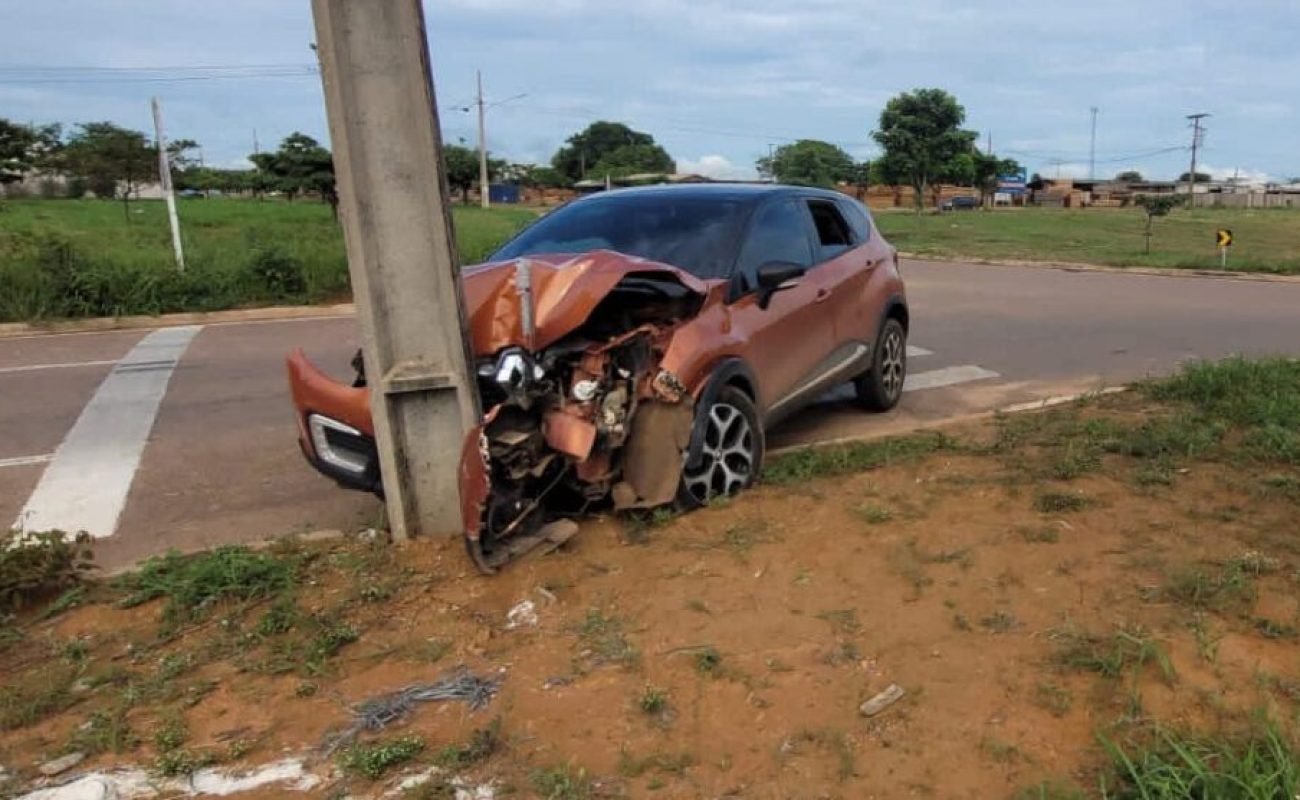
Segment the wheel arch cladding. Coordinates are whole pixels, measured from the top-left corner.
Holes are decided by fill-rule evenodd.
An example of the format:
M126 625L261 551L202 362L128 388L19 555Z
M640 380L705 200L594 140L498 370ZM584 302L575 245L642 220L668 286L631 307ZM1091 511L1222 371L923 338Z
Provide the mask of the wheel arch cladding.
M886 309L885 318L898 320L906 333L910 331L910 314L906 303L901 296L895 295L888 300Z
M696 403L697 414L693 427L686 462L687 467L698 466L706 430L702 416L698 414L698 409L707 408L724 387L731 386L747 394L751 401L758 407L758 382L751 368L740 358L733 357L722 360L711 372L710 376ZM760 428L763 423L760 417Z

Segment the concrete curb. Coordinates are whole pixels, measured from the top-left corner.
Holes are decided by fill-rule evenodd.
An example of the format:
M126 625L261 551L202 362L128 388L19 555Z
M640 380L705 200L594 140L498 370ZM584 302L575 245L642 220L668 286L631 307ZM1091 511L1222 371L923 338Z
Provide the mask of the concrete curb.
M156 316L135 316L62 320L40 323L0 323L0 339L63 334L154 329L185 325L212 325L301 320L350 316L356 312L352 302L325 306L283 306L204 312L173 313Z
M931 255L899 251L900 257L911 260L963 265L1027 267L1075 272L1089 272L1181 278L1211 278L1225 280L1284 283L1300 283L1300 275L1283 275L1254 272L1241 272L1195 269L1140 267L1120 267L1071 262L1054 262Z
M961 425L993 418L1000 415L1015 414L1042 410L1074 402L1086 398L1122 393L1130 390L1130 386L1114 386L1068 395L1060 395L1006 406L996 409L957 416L919 422L906 430L894 430L843 437L787 446L767 451L765 456L779 456L808 450L842 446L861 442L908 436L916 432Z

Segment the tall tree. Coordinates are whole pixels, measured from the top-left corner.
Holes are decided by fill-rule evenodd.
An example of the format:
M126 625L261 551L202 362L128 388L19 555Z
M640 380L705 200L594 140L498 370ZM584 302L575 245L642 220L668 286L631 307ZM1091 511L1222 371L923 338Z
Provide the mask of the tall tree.
M1133 183L1144 182L1144 177L1140 172L1135 170L1128 170L1118 173L1115 177L1116 182Z
M444 167L449 187L462 193L462 203L468 203L469 191L478 185L480 178L478 154L476 150L460 145L443 145ZM508 166L504 160L494 158L489 154L487 160L488 176L489 181L493 181Z
M824 141L804 139L776 148L772 155L758 160L756 166L761 175L789 184L831 187L842 181L851 181L858 173L858 168L850 155L838 146Z
M264 186L283 192L290 201L300 194L316 194L337 213L338 198L331 153L311 137L296 131L285 138L275 152L253 154L249 158L256 166Z
M120 127L109 122L79 124L76 131L68 138L61 155L60 164L68 174L85 180L90 190L101 198L120 197L129 222L129 200L142 183L159 179L157 151L145 134Z
M675 162L663 148L657 144L633 144L619 147L604 154L588 172L595 177L621 177L642 173L672 174L676 167Z
M1196 182L1199 183L1211 182L1212 178L1210 174L1197 171L1195 176ZM1191 174L1190 172L1185 172L1180 174L1177 180L1180 183L1184 183L1189 182Z
M603 158L624 147L641 145L656 149L624 153L617 158L609 167L634 163L650 165L646 168L637 168L632 171L673 171L672 161L664 149L657 145L651 135L634 130L620 122L598 121L570 137L552 158L552 166L572 182L580 181L589 174L604 176L594 170Z
M1003 159L996 156L975 151L971 155L971 183L980 193L981 203L986 202L988 197L997 190L999 176L1023 175L1023 167L1016 159Z
M57 154L60 147L60 129L58 125L35 126L19 124L0 117L0 184L15 183L44 166Z
M965 120L965 111L953 96L940 89L918 89L897 96L888 101L880 116L878 129L871 134L884 151L880 162L882 174L893 180L906 182L914 189L917 212L923 207L927 191L931 184L966 167L957 158L972 153L977 133L960 128Z

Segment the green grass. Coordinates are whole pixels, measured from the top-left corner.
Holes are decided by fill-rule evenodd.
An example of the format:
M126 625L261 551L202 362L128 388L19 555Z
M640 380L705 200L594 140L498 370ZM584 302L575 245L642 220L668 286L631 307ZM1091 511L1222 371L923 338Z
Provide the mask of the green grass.
M1216 229L1225 227L1234 230L1235 242L1229 254L1228 270L1300 274L1300 251L1294 243L1300 238L1300 210L1179 209L1154 222L1150 255L1144 254L1145 213L1137 209L1104 209L1070 210L1029 208L997 211L918 216L908 213L879 213L874 216L881 231L898 249L921 256L964 257L1086 263L1115 266L1219 269L1219 253L1214 243Z
M418 736L411 735L378 742L354 745L342 751L337 758L339 767L346 773L360 776L370 780L377 780L392 768L414 759L425 747L424 741Z
M762 480L767 483L782 485L799 484L815 477L826 477L866 471L897 463L905 463L939 451L956 449L960 446L946 435L934 431L907 436L857 442L826 447L807 448L773 458L763 467Z
M1102 739L1118 774L1112 785L1103 787L1102 796L1108 800L1182 800L1186 798L1213 798L1217 800L1288 800L1300 796L1300 758L1277 730L1271 729L1240 742L1223 738L1203 739L1162 732L1157 743L1133 752L1114 742Z
M165 628L200 618L209 612L217 602L224 600L247 601L269 598L288 592L295 584L299 564L295 558L255 552L241 546L225 546L194 556L183 556L174 552L148 559L138 572L130 573L120 578L117 585L128 593L121 603L125 607L136 606L158 598L166 598L162 616ZM269 622L264 618L262 625L268 628L288 627L288 622ZM272 613L289 613L273 606Z
M181 200L180 208L188 270L179 274L174 267L165 208L160 201L133 202L128 223L118 202L91 200L12 200L0 204L0 322L71 317L153 314L176 311L201 311L273 303L312 303L346 298L350 292L341 231L325 204L306 201L211 199ZM533 210L517 208L484 209L456 205L453 210L461 263L475 263L536 216Z

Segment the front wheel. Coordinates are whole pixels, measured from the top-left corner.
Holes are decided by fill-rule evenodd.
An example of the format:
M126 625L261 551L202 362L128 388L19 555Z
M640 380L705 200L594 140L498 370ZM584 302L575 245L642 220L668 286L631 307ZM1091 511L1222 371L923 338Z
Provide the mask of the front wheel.
M697 425L703 425L703 441L699 457L694 466L688 463L684 468L677 500L678 507L684 509L699 508L718 498L732 495L750 486L757 477L762 464L765 442L757 411L751 399L737 388L728 386L721 389L708 405L697 408Z
M855 380L854 384L857 397L861 405L870 411L881 412L891 410L900 401L906 376L907 361L906 354L906 333L900 321L891 318L886 321L877 340L871 368Z

